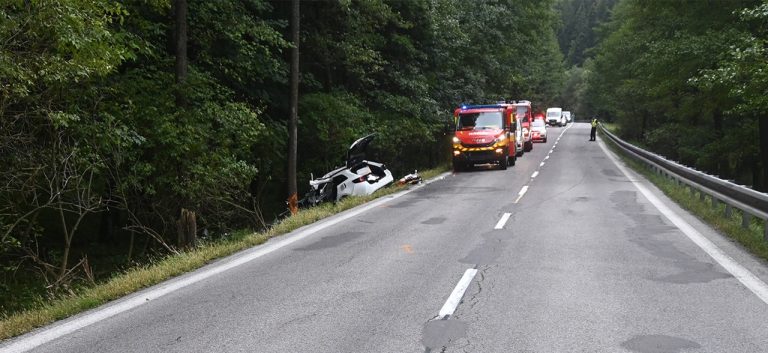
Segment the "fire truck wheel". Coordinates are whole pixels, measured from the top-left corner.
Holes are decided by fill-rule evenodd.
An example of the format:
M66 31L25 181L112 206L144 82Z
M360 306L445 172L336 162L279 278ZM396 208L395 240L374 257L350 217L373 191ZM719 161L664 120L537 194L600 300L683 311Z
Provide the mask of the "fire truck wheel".
M505 156L507 157L502 157L502 159L498 161L499 167L502 170L506 170L508 165L508 162L510 158L509 156Z

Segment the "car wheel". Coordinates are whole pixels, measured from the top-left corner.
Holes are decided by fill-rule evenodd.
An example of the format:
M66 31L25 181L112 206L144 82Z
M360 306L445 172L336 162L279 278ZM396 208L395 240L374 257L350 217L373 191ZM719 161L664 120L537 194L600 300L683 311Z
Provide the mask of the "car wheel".
M465 170L466 169L466 165L464 163L455 161L453 163L453 171L456 172L460 172Z
M547 138L544 138L543 141L543 143L546 143L547 142Z
M525 144L525 146L524 151L527 152L531 151L533 148L533 141L530 141Z

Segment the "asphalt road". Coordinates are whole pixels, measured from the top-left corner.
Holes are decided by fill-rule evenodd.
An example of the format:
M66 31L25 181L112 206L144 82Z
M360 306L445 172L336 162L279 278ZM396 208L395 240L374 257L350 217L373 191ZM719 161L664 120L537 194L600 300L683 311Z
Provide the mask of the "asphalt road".
M563 128L551 128L548 144L538 144L506 172L487 168L451 175L344 220L341 214L334 223L277 250L36 347L35 352L539 352L768 352L768 305L690 239L641 194L632 179L646 186L678 215L730 257L764 282L768 276L765 265L672 204L637 175L625 176L597 142L588 142L589 125L573 123L556 142ZM450 307L450 296L467 270L477 269L457 306ZM0 350L54 329L68 321L0 345ZM292 238L294 234L271 240L265 246ZM206 271L232 259L228 259L197 272ZM441 316L441 309L452 312Z

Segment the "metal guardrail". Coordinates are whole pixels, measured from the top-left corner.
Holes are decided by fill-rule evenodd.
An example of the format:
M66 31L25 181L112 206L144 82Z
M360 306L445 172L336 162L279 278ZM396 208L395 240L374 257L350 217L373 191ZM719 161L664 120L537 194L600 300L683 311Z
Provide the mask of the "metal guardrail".
M764 226L763 237L768 242L768 195L740 185L712 176L670 160L658 155L635 146L622 140L600 125L601 134L608 137L611 141L628 155L636 160L648 165L654 172L663 176L678 184L689 188L692 195L698 193L701 201L705 201L709 196L713 208L719 208L720 203L725 204L725 216L729 218L733 217L734 209L740 210L742 215L742 227L746 228L750 226L752 217L756 217L762 220Z

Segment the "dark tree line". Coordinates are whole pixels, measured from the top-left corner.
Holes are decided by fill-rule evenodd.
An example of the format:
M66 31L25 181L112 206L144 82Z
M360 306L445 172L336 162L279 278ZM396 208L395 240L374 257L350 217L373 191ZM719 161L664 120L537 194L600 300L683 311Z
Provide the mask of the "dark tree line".
M570 63L578 64L567 71L562 99L571 103L580 115L599 116L602 120L615 122L622 136L670 158L722 177L735 180L764 191L768 190L768 111L766 101L768 63L765 44L768 37L768 9L765 1L753 0L670 1L662 0L646 0L590 1L562 0L557 7L565 24L560 33L560 45ZM605 19L601 8L612 2L616 4L608 10L610 17ZM568 26L577 27L594 23L592 28L567 31ZM581 19L584 13L592 13L585 19Z
M206 241L218 239L237 229L263 229L285 208L290 94L290 2L258 0L183 1L159 0L30 1L10 0L0 5L0 240L0 305L3 311L19 309L25 297L58 292L87 281L98 281L120 268L177 250L191 242L190 235ZM297 166L298 193L305 192L310 173L317 175L339 165L348 145L361 135L377 132L372 158L386 163L398 175L445 162L445 128L453 108L463 102L486 102L506 98L527 98L543 105L557 93L562 80L562 57L558 49L553 0L511 1L417 0L413 1L343 0L301 2Z

